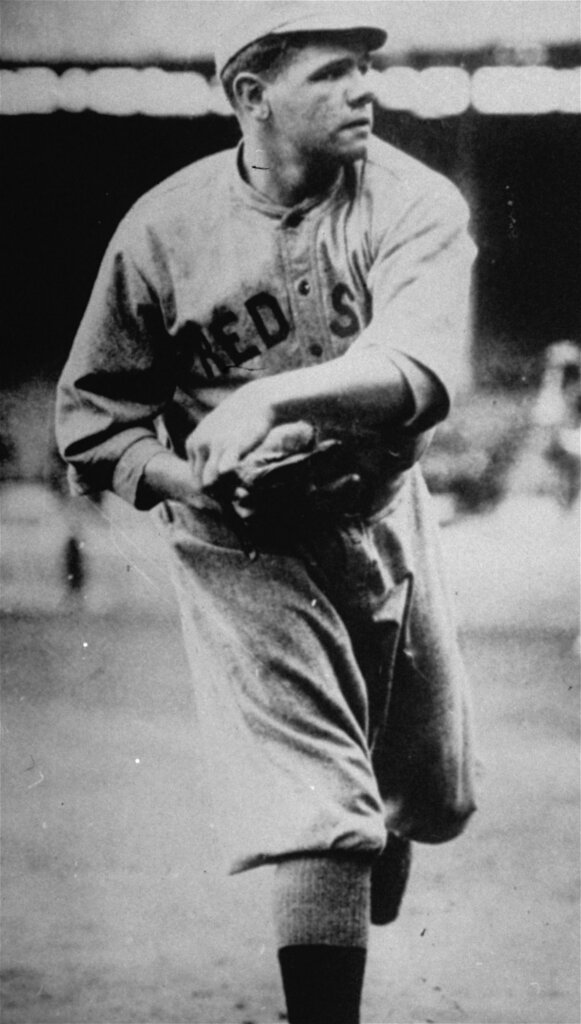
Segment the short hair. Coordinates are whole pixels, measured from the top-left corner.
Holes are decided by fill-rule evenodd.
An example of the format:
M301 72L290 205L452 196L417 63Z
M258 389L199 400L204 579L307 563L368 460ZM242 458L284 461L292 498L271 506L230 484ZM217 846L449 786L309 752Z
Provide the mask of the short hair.
M271 83L290 64L292 59L305 45L306 38L282 34L274 34L262 38L246 47L232 58L222 71L221 82L231 106L236 107L234 88L234 81L240 73L246 72L259 75Z

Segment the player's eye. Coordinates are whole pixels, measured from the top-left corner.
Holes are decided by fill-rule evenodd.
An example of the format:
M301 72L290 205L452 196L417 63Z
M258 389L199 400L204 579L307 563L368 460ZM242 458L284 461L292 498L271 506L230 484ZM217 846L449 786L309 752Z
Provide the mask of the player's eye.
M365 74L370 70L371 65L371 61L369 57L365 57L355 63L352 59L336 61L316 71L312 76L312 81L337 81L351 74L356 67L360 73Z
M321 69L312 76L315 81L335 80L339 79L348 73L350 66L348 62L344 61L338 61Z

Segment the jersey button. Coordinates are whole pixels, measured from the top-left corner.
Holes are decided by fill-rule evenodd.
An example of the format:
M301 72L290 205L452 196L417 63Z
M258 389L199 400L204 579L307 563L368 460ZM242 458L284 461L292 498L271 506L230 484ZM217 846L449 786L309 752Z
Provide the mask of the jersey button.
M310 344L310 352L313 356L318 357L322 356L323 352L323 349L321 345L317 343Z
M298 286L298 290L301 295L305 296L309 294L311 290L311 287L309 281L304 279L299 282Z

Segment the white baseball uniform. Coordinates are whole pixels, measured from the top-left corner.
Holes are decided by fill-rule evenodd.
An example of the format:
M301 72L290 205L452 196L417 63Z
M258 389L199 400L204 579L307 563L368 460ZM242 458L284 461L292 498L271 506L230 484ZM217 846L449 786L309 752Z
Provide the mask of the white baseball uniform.
M388 435L362 454L363 473L371 473L374 501L348 515L305 518L295 532L272 525L255 563L246 559L235 534L214 507L196 510L168 501L159 508L172 554L204 746L231 871L241 870L294 852L330 850L380 851L388 830L432 843L457 835L473 809L469 704L427 491L417 465L393 463ZM343 356L347 364L380 347L404 373L414 399L414 415L402 428L416 457L432 425L447 414L450 396L465 367L469 276L475 248L467 232L467 205L448 180L374 137L366 160L343 168L332 188L291 208L278 206L244 181L239 150L223 152L185 168L139 200L121 224L110 245L59 386L58 439L78 493L110 489L142 509L150 503L141 485L148 459L168 447L183 456L185 439L205 414L245 381ZM357 434L356 424L345 424L345 434Z

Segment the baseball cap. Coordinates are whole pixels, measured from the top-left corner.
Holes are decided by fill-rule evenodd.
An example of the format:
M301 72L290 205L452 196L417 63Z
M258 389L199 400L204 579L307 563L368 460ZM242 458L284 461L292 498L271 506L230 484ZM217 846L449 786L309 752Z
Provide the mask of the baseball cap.
M381 48L387 40L387 32L370 20L353 13L361 4L353 4L349 13L331 0L320 3L304 0L264 0L258 3L252 3L247 0L239 0L240 15L226 26L218 38L215 56L217 74L221 75L226 66L234 57L251 44L269 35L326 32L356 33L362 37L371 51Z

